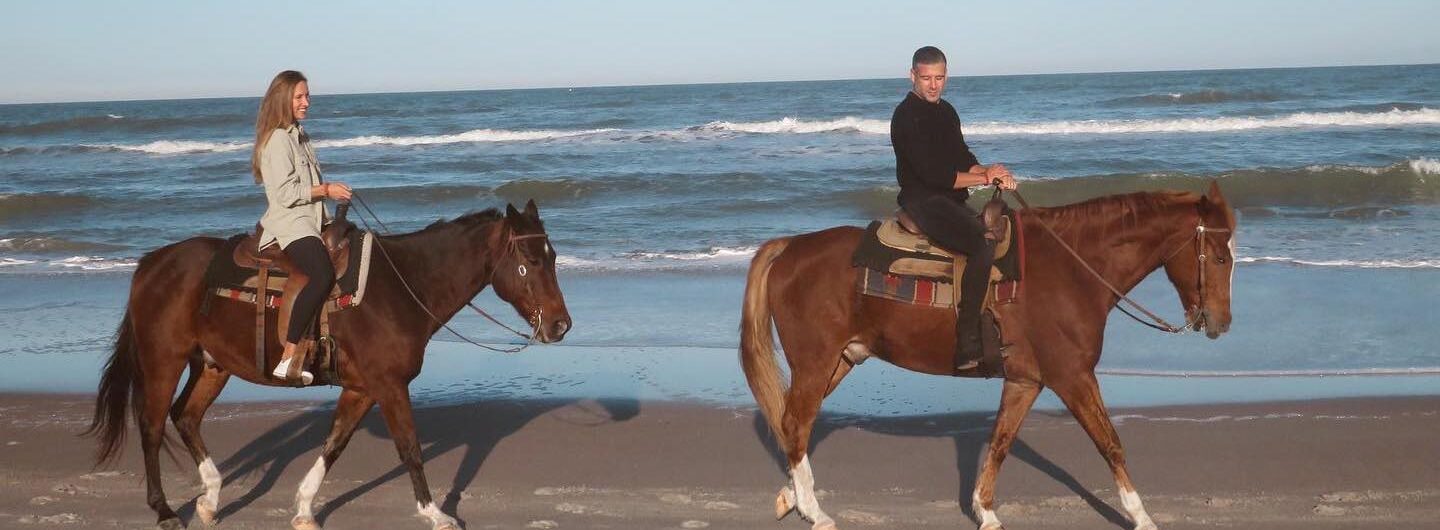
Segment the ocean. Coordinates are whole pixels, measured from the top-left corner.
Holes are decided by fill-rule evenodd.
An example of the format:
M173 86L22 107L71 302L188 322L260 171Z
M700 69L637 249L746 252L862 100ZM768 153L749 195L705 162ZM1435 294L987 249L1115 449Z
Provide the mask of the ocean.
M324 79L315 79L308 129L328 179L350 183L391 230L404 233L464 212L536 199L559 256L560 277L576 326L561 345L533 348L514 358L472 351L438 333L428 362L448 368L417 380L416 394L443 401L477 396L624 395L744 404L748 399L735 357L743 273L754 250L766 239L839 225L859 225L893 210L896 187L887 120L910 86L905 79L341 95L327 94ZM1239 214L1232 331L1219 340L1159 334L1120 317L1112 321L1100 367L1129 404L1440 392L1440 334L1430 313L1440 286L1440 65L971 77L952 77L945 97L958 109L971 148L983 163L1004 162L1021 178L1021 190L1032 204L1062 204L1106 194L1155 189L1202 190L1216 179ZM251 181L248 164L259 85L253 98L0 105L0 374L0 390L92 390L124 305L129 274L142 253L194 235L227 236L250 229L264 209L263 191ZM864 365L835 396L849 410L892 414L953 409L958 398L989 410L995 383L911 375L876 362ZM1141 284L1135 295L1169 318L1182 310L1162 274ZM479 318L461 315L455 322L463 332L498 342L507 340ZM236 384L226 397L283 398L297 394ZM487 290L476 302L502 308Z

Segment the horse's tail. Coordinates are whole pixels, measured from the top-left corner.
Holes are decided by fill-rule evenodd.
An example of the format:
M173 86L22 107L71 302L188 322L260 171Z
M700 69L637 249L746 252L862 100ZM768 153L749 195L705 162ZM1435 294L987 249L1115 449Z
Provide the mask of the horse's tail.
M769 272L774 261L788 246L793 238L772 239L760 247L752 261L748 274L741 323L740 360L749 385L762 413L775 436L782 446L786 443L780 421L783 414L785 387L776 358L772 325L773 312L768 303Z
M121 451L127 430L127 408L132 408L137 418L143 405L144 393L138 388L139 364L130 311L128 307L117 331L114 350L104 370L98 389L94 415L90 425L82 436L96 436L99 444L96 455L96 466L103 465L118 456Z

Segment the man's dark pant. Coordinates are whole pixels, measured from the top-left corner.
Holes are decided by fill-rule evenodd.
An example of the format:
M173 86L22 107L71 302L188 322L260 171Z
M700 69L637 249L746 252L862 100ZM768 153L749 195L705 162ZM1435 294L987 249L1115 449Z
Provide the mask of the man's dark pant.
M993 248L984 237L986 230L977 213L961 200L938 195L912 201L902 207L933 243L951 252L967 256L967 264L962 277L956 280L961 282L962 298L956 321L957 348L963 348L966 340L973 341L974 347L979 345L980 314L993 260ZM970 354L978 356L980 352L977 346Z

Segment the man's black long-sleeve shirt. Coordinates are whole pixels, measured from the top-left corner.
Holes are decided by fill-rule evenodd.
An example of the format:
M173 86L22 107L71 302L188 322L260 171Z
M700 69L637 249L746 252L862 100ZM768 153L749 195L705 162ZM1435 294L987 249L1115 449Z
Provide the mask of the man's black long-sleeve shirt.
M929 103L910 91L906 97L896 108L891 120L891 139L896 158L897 167L896 172L900 190L898 201L901 206L936 195L947 196L962 202L968 197L968 190L954 188L956 173L967 171L979 162L965 143L958 114L950 104L942 99L935 103Z

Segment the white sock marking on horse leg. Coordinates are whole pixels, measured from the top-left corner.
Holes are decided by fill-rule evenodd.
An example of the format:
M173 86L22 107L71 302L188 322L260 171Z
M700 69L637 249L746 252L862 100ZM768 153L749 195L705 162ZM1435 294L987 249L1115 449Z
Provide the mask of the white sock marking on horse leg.
M998 529L1003 527L999 521L996 513L992 510L984 508L982 505L978 490L972 496L972 509L980 520L979 530L985 530Z
M302 481L296 495L296 517L312 517L312 502L322 483L327 471L323 455L318 459Z
M802 516L810 520L816 528L827 523L833 524L833 520L820 509L814 488L814 480L807 454L791 472L795 487L796 506Z
M1119 488L1122 504L1130 515L1135 525L1135 530L1153 530L1157 528L1144 508L1138 493L1123 486Z
M418 512L420 516L425 517L431 521L432 529L439 529L445 527L458 528L458 524L456 520L441 511L433 502L423 505L417 503Z
M220 489L222 485L222 478L216 466L211 458L207 456L198 466L199 473L206 491L205 494L198 502L203 503L212 513L218 509L219 495Z

